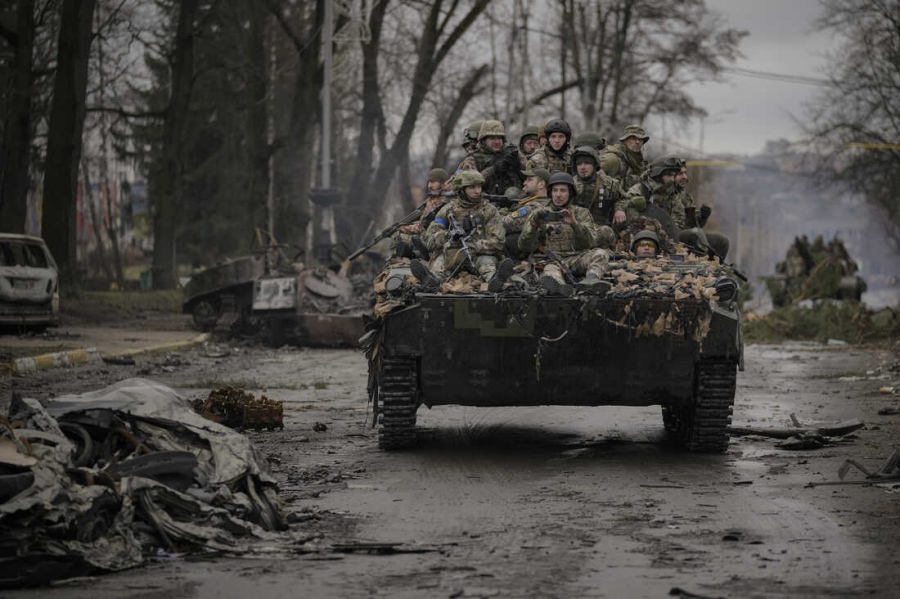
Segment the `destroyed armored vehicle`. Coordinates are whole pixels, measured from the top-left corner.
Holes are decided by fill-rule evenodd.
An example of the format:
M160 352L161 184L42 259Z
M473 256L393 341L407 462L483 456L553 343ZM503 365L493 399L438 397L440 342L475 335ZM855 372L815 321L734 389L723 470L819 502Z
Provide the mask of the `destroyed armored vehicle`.
M271 345L278 347L288 342L304 345L354 345L363 333L362 315L368 311L371 304L370 295L363 280L357 285L349 278L326 268L305 268L302 264L279 260L274 267L266 265L266 254L257 254L227 261L202 271L191 277L184 290L187 297L182 306L183 313L191 314L196 328L206 331L213 329L225 313L237 314L232 328L237 331L258 333Z
M867 288L865 280L857 274L859 268L856 262L852 260L842 241L836 238L826 244L820 235L811 243L805 235L796 238L786 253L785 260L776 264L776 275L764 278L766 285L775 307L783 307L802 300L813 300L828 299L860 301Z
M538 287L508 285L501 292L465 291L446 281L440 292L427 292L402 264L388 267L375 281L376 309L363 342L369 362L369 394L375 412L381 448L390 450L412 446L416 438L416 411L422 406L458 405L473 406L661 406L663 426L677 436L681 446L693 451L718 452L726 450L738 368L742 367L741 319L733 270L715 260L688 254L663 258L640 259L615 257L605 276L612 288L603 294L580 292L568 297L545 295Z

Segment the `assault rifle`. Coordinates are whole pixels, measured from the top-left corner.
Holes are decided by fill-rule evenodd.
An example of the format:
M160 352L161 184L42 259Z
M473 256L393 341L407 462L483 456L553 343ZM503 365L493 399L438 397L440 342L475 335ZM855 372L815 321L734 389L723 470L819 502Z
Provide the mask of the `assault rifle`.
M565 264L560 257L546 247L541 250L544 256L559 267L567 283L572 284L576 284L576 279L572 272Z
M482 194L483 198L499 208L511 208L519 205L519 199L515 198L510 198L509 196L496 194L488 194Z
M423 202L419 207L395 223L391 225L378 234L374 239L351 254L346 260L351 261L355 259L377 243L383 240L391 237L403 226L414 223L420 220L427 206L427 202ZM438 196L449 197L447 192L440 192L433 194L429 194L430 197ZM436 213L441 207L440 205L431 212Z
M467 259L473 268L475 267L475 261L470 250L467 239L471 233L467 233L462 225L456 218L451 209L447 214L449 220L448 239L451 242L456 242L460 243L462 249ZM473 228L472 231L477 230Z

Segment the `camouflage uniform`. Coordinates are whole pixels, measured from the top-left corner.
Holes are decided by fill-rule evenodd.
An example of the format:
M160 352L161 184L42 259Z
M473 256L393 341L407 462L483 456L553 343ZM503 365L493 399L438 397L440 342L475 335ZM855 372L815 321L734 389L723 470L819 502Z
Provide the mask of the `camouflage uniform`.
M592 178L585 180L579 176L575 175L576 194L574 204L588 209L597 224L611 226L613 213L618 210L626 211L626 194L617 180L610 177L598 169Z
M565 283L562 267L544 254L544 250L549 250L558 257L564 266L575 276L595 275L599 279L607 268L610 252L598 246L611 249L615 248L615 238L610 227L600 227L594 222L588 209L570 203L565 207L571 210L576 221L575 227L559 222L541 222L540 215L544 210L535 210L527 217L519 238L519 246L522 251L530 254L532 262L539 268L543 268L544 275L550 276L561 283ZM551 203L545 210L555 211L561 210Z
M561 153L553 151L549 144L538 149L531 157L527 165L527 169L540 168L545 169L552 173L557 172L571 172L572 149L564 149Z
M666 185L649 177L649 173L645 173L638 183L629 188L627 195L627 204L629 208L629 215L630 219L638 215L631 211L643 212L649 204L655 204L672 216L673 221L678 229L685 229L685 210L680 198L678 187L673 183Z
M503 255L505 231L498 209L492 204L480 198L475 201L468 201L462 197L457 197L439 210L435 218L426 231L423 238L425 244L434 257L430 267L442 278L446 278L459 268L465 268L481 276L483 280L488 281L493 277L497 266L497 258ZM448 242L448 229L451 225L451 216L461 225L469 224L466 241L475 264L470 263L463 251L460 242Z
M618 180L623 189L629 189L639 181L646 167L646 163L642 154L629 151L622 143L607 146L606 151L600 158L600 167L602 171L612 178Z

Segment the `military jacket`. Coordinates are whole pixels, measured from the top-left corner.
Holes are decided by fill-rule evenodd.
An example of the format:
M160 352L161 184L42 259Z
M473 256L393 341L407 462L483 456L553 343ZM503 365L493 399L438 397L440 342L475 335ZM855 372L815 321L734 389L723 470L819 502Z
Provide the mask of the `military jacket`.
M595 222L600 225L611 225L613 213L617 210L626 211L626 194L619 182L601 171L597 171L593 177L587 180L575 175L576 196L574 200L575 204L586 208L590 211Z
M457 197L440 209L423 236L423 240L433 255L443 251L454 221L464 228L467 234L466 241L471 251L478 255L489 255L502 256L505 242L505 231L499 211L492 203L482 200L475 202L464 202Z
M527 169L540 168L548 170L551 174L555 172L571 172L571 156L573 152L570 148L561 154L553 151L548 144L535 151L527 165Z
M667 186L652 180L647 177L643 177L640 182L632 186L628 192L628 204L641 212L645 211L647 205L651 203L655 204L669 214L678 229L686 229L685 207L681 200L679 190L674 184Z
M576 221L576 226L572 226L558 221L545 222L538 218L540 211L536 210L532 211L525 221L519 239L519 249L529 254L536 251L541 246L552 251L560 257L572 256L586 250L599 246L603 237L603 233L595 222L586 208L574 205L570 202L566 207L571 210ZM557 210L551 201L549 205L551 210Z
M521 231L528 216L534 209L548 206L551 200L545 196L533 196L520 201L518 207L503 215L502 220L505 229L507 233L513 233Z
M623 189L629 189L641 179L646 166L644 158L642 154L629 151L622 143L608 146L605 152L600 157L600 169L611 177L619 181Z

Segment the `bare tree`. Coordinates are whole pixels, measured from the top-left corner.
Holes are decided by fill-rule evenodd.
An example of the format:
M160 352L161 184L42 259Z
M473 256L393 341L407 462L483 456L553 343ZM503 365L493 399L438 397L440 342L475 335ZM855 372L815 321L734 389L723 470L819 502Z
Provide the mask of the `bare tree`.
M85 115L85 100L94 0L64 0L62 6L55 81L50 116L44 190L45 194L42 229L45 238L60 267L61 280L68 285L75 283L76 253L76 201L78 174L81 152L82 132Z
M831 57L829 76L830 84L808 108L807 131L822 161L820 167L828 176L829 181L846 185L847 189L861 195L883 215L882 221L896 249L900 249L900 201L896 190L900 188L900 3L896 0L823 0L824 13L819 22L820 29L833 32L844 41Z

